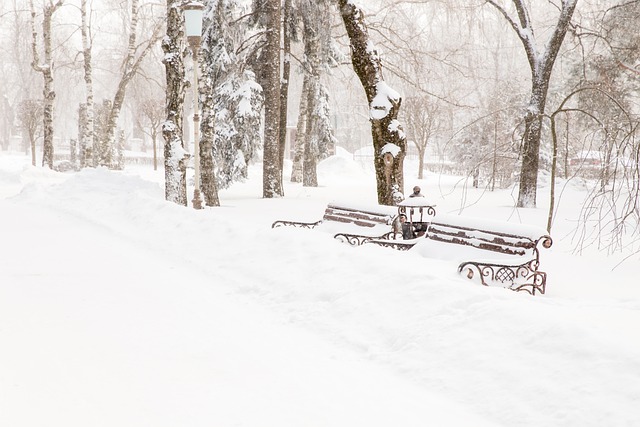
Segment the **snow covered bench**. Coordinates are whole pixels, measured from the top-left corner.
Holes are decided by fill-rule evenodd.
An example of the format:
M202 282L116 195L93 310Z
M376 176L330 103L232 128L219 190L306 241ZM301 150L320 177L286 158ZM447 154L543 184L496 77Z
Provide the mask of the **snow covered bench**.
M467 218L460 216L438 215L431 224L425 236L430 241L461 246L469 249L452 251L458 259L463 259L457 270L471 279L477 278L483 286L500 285L516 291L523 291L533 295L537 293L544 294L546 287L546 272L540 271L540 248L551 248L552 240L546 230L522 224L515 224L475 218Z
M322 219L314 222L278 220L272 224L272 228L287 226L313 229L318 228L330 233L336 238L355 246L369 243L401 250L417 250L425 256L459 261L458 271L471 279L477 278L483 286L497 285L506 287L515 291L524 291L532 295L546 293L546 272L540 271L540 248L550 248L553 241L545 230L525 225L459 216L436 214L433 206L422 200L409 200L397 207L376 205L362 206L328 204ZM427 232L419 237L405 240L394 224L400 214L406 214L412 227L416 224L427 227Z
M287 226L312 229L320 228L324 231L334 234L334 238L340 239L353 245L360 245L371 239L386 239L395 237L392 226L397 215L396 208L392 207L376 205L372 206L342 205L330 202L326 208L322 219L314 222L305 222L286 220L277 220L272 224L272 228Z

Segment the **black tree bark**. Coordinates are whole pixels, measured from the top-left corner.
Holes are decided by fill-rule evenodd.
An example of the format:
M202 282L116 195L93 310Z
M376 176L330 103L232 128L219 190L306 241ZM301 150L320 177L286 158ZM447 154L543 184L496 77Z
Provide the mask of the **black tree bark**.
M406 151L406 142L404 134L397 118L401 103L401 99L398 94L385 84L382 74L381 60L376 50L372 49L363 13L360 9L348 0L339 0L340 11L350 42L353 67L361 82L365 91L370 110L370 115L374 152L374 163L376 174L378 203L385 205L395 205L395 197L398 192L403 192L404 183L403 174L403 164Z

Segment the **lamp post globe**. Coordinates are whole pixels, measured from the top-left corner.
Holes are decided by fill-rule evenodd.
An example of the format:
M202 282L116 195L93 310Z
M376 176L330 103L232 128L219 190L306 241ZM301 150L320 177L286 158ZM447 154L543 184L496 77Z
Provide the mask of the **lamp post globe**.
M204 6L200 1L192 1L185 4L182 8L184 16L185 28L185 33L192 52L193 64L193 104L194 114L193 118L194 126L194 197L192 201L193 208L198 209L202 209L202 203L200 187L200 170L199 137L199 123L200 119L199 114L198 73L198 57L202 34L202 25Z
M183 5L182 8L184 16L185 28L185 32L189 44L193 47L194 42L199 47L202 34L202 28L204 8L203 3L196 1L192 1Z

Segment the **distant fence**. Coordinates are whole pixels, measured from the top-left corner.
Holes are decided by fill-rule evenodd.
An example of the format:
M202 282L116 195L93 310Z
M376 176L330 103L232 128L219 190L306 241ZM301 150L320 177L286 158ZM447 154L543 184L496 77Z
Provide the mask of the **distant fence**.
M125 152L124 156L124 160L125 164L134 165L153 165L153 155L150 153L141 153ZM59 161L70 161L71 157L69 153L61 152L63 153L58 153L54 152L54 162ZM162 154L158 153L157 161L158 165L162 165L164 161Z

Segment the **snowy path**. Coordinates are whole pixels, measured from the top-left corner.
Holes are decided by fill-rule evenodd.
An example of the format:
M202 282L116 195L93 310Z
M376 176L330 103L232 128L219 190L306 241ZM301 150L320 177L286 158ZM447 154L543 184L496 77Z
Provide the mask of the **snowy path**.
M173 263L159 251L113 236L113 231L82 218L61 215L58 210L36 209L0 201L4 218L21 219L19 224L2 224L3 243L1 247L0 328L0 424L14 427L42 425L42 419L49 426L283 426L424 425L424 420L438 420L438 425L489 425L464 410L351 353L329 345L294 326L283 324L259 306L224 293L211 286L211 278L190 270L190 264Z
M27 169L26 183L10 174L0 177L0 362L0 425L22 427L59 426L180 426L317 427L460 425L541 426L632 426L640 424L640 302L636 299L611 297L601 280L610 276L596 263L592 281L569 282L575 276L564 268L588 265L583 259L557 251L547 265L554 278L553 292L539 298L471 285L454 274L451 264L375 247L350 248L315 230L269 229L271 221L303 206L322 207L324 200L269 200L224 193L225 207L198 212L163 202L161 189L152 182L102 170L90 170L66 177ZM583 285L603 293L601 299L579 297Z

